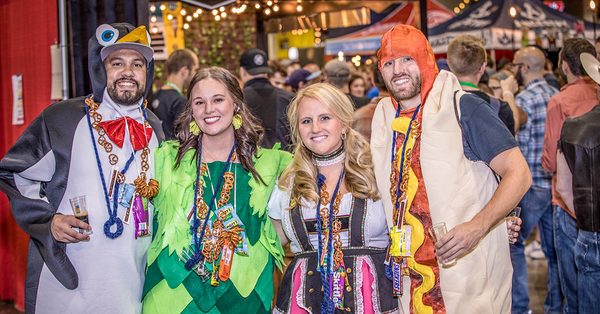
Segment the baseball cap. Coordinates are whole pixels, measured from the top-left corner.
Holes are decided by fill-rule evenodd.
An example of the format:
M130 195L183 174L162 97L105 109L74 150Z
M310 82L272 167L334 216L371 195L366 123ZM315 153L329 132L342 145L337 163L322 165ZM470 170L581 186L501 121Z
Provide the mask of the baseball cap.
M254 75L266 73L272 73L272 70L268 66L268 57L266 53L262 50L256 48L252 48L247 50L241 55L240 60L240 66L244 68L249 74Z
M344 62L335 59L328 62L327 62L324 68L324 70L326 74L329 79L336 78L338 79L349 78L351 73L350 70L349 66Z
M286 78L286 79L285 83L290 86L295 90L298 89L300 81L305 83L310 81L316 78L321 75L321 71L316 71L312 73L310 71L303 69L298 69L294 71Z
M153 58L154 52L150 45L150 37L144 25L138 27L120 38L119 38L119 31L115 28L107 24L102 24L96 30L96 36L100 44L104 46L100 52L101 60L104 61L112 52L122 49L131 49L136 51L143 55L147 62L150 62Z

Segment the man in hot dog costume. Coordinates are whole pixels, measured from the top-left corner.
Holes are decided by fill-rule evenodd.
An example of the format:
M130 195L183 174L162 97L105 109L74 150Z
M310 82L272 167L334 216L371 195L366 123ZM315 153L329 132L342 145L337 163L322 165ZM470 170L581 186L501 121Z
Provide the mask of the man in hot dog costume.
M388 274L393 279L395 294L399 296L404 313L509 313L511 308L511 280L512 270L504 218L518 202L530 186L531 175L514 139L487 103L476 96L462 91L458 79L448 71L438 72L431 46L420 31L408 25L397 25L383 35L378 55L378 65L391 96L381 100L377 106L372 123L371 145L378 186L385 206L391 239ZM448 233L434 240L432 226L445 223ZM501 178L498 185L495 173Z

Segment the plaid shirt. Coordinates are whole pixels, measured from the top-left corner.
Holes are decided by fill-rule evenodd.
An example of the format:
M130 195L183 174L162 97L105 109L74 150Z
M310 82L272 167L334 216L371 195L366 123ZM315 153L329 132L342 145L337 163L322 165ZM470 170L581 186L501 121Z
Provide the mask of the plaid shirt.
M551 188L551 174L542 170L541 159L543 148L544 134L546 118L547 106L550 99L558 90L551 86L543 78L530 81L523 91L516 96L516 104L526 112L527 116L527 122L521 127L517 136L519 147L525 158L531 171L533 182L533 186L544 188Z

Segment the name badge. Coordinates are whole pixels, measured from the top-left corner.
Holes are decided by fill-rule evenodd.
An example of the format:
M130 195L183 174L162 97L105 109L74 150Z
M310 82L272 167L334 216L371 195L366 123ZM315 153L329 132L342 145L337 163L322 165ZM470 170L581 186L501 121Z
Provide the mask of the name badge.
M390 255L396 257L406 257L411 256L410 247L411 244L412 228L410 225L402 225L399 229L396 225L390 229L391 244L390 249Z

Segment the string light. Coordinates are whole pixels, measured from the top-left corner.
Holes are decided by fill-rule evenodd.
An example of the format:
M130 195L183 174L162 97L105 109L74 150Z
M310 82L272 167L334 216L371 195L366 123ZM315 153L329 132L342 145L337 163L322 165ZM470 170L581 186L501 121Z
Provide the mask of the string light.
M166 5L165 4L161 4L160 6L160 10L162 11L166 10Z
M186 30L188 30L190 26L189 25L188 23L184 23L183 28Z
M199 16L200 15L196 12L193 13L193 18L198 18Z
M193 17L189 15L186 17L186 21L189 22L191 22L193 18L191 18Z
M465 4L464 3L460 3L459 6L460 9L464 9L465 8Z
M221 17L219 15L215 15L215 17L214 17L216 21L220 21Z
M174 16L172 14L168 14L167 17L168 20L173 20Z
M151 31L153 31L151 32L155 34L158 33L158 29L155 25L154 27L152 27Z
M210 12L215 16L219 13L218 10L215 9Z
M270 0L268 1L267 2L267 6L272 6L273 4L274 3Z
M227 17L227 13L225 12L223 12L220 14L222 18L226 18Z
M255 5L255 9L257 9L257 10L261 8L260 2L259 4L258 1Z
M155 12L156 10L156 6L155 5L151 5L150 8L150 10L151 12Z
M153 16L150 18L151 22L155 23L156 21L157 23L157 17L155 16Z
M457 7L454 8L454 13L456 14L460 13L460 9Z
M203 10L200 8L196 10L196 13L199 15L203 13Z
M279 6L278 5L274 5L273 8L273 10L274 12L278 12L279 10Z
M224 12L225 10L225 9L223 6L219 8L220 13L221 12Z
M181 15L184 16L188 13L187 12L185 9L181 9L180 12Z
M271 9L270 8L266 8L264 12L266 15L270 15L271 13Z
M298 4L296 8L297 12L302 12L303 8L302 5Z

